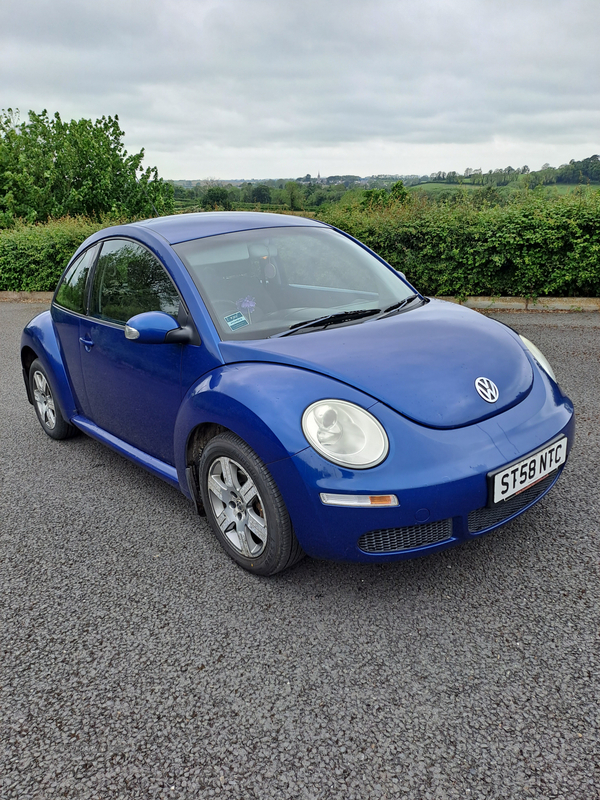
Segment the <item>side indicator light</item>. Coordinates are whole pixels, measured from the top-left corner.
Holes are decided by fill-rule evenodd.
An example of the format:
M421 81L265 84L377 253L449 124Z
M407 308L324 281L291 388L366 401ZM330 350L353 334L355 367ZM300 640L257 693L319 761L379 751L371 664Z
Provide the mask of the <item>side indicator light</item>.
M384 507L399 506L399 501L395 495L359 495L337 494L321 493L320 498L323 504L336 506L357 507Z

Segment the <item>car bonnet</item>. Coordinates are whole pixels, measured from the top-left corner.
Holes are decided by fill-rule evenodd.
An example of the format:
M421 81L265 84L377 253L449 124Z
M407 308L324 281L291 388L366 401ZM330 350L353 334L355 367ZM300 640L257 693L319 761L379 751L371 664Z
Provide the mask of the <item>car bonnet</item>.
M283 338L220 343L221 352L225 363L256 361L286 364L321 373L353 386L418 423L435 428L453 428L475 423L499 413L523 400L530 391L533 380L533 370L524 348L510 329L477 313L453 304L434 300L409 312L383 319L371 319L358 324L301 333ZM493 403L486 401L476 390L475 382L479 378L487 378L496 384L499 398Z

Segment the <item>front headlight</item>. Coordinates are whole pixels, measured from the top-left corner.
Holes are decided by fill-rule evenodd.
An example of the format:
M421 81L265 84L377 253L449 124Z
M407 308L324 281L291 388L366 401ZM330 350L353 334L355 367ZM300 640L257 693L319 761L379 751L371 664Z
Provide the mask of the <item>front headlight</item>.
M348 402L334 399L326 399L312 404L305 411L302 418L302 429L309 443L326 459L341 466L357 469L374 467L383 461L387 455L389 447L387 436L383 427L372 415L360 407Z
M519 334L520 338L539 364L556 383L556 377L554 372L548 361L538 347L525 337Z

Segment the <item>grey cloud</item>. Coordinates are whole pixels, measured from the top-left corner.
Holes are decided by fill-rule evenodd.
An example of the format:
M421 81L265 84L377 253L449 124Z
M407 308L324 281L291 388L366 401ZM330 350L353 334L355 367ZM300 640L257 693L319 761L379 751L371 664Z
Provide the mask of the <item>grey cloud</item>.
M0 29L0 68L4 76L3 105L65 111L84 117L117 112L130 128L150 137L140 143L163 153L171 149L184 155L196 147L269 149L275 146L310 149L381 141L400 144L473 143L504 137L517 141L594 141L598 128L600 49L597 45L600 8L596 0L531 0L527 2L484 0L330 0L325 4L312 0L191 0L107 2L95 5L67 0L29 2L25 18L22 3L4 0Z

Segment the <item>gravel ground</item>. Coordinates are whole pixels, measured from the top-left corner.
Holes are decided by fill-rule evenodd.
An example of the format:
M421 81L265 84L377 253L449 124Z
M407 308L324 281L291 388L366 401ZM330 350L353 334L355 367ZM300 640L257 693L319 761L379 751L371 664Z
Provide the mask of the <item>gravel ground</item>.
M225 556L182 494L87 437L55 443L44 435L24 394L18 354L20 330L40 306L4 302L0 307L0 506L1 647L0 652L0 797L22 800L49 798L344 798L552 798L589 800L600 797L598 714L598 619L600 314L496 314L540 345L576 404L579 425L575 450L558 486L537 508L499 532L441 554L393 565L365 567L305 560L292 570L272 579L252 578Z

